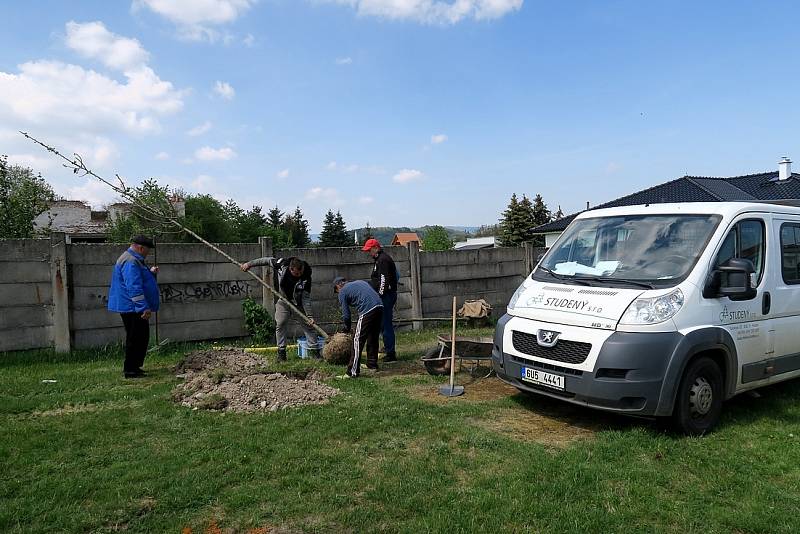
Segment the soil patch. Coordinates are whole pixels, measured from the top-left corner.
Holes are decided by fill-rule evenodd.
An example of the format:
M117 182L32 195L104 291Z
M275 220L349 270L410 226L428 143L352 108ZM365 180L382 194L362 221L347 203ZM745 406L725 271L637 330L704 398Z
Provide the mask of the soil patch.
M414 386L407 391L412 397L436 404L445 404L449 402L486 402L506 398L518 394L518 390L494 377L484 378L473 378L467 373L459 373L456 378L456 384L465 386L465 393L458 397L449 398L439 394L439 387L445 383L429 384Z
M173 399L181 405L198 409L251 412L262 411L272 411L309 405L323 404L340 391L321 382L324 377L317 370L271 371L266 368L266 361L257 355L238 349L229 349L198 351L189 355L175 367L176 374L186 380L173 390Z

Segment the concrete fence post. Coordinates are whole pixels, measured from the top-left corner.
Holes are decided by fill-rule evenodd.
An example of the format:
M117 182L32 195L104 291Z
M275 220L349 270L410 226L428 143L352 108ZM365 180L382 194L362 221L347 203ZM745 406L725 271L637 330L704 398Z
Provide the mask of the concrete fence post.
M524 242L524 249L525 253L524 260L524 270L523 277L528 277L536 266L536 257L537 249L532 242Z
M273 295L265 288L262 288L262 306L267 310L271 317L275 317L275 307ZM259 242L261 249L261 257L268 257L273 256L273 243L270 237L259 236ZM261 276L264 281L271 285L272 284L271 268L265 266L261 268Z
M66 234L62 232L52 232L51 237L50 265L53 300L53 342L56 353L69 353L71 349L70 330L70 310L67 260L66 247Z
M421 283L421 272L419 242L415 241L411 241L407 244L409 255L411 289L411 313L414 318L423 318L422 294ZM422 321L414 321L412 325L413 330L418 331L422 329L423 325Z

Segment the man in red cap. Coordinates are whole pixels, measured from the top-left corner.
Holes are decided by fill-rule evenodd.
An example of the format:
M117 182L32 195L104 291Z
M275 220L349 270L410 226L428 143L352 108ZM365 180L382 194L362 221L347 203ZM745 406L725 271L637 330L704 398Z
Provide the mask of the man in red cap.
M374 260L374 266L371 276L370 284L380 296L383 303L382 331L385 351L384 362L396 362L395 337L393 323L393 313L397 298L397 291L399 274L392 257L385 252L377 239L372 238L367 240L362 249L365 252L369 253Z

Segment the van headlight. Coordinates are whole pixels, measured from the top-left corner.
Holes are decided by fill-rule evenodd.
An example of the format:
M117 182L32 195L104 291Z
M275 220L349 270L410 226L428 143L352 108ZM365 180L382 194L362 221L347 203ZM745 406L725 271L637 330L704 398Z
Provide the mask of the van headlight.
M516 304L520 297L528 287L528 279L520 285L512 296L508 304L507 309L509 310L513 310Z
M667 294L657 297L636 299L628 308L621 319L620 323L630 325L653 324L664 322L673 317L681 308L684 302L684 296L679 288Z

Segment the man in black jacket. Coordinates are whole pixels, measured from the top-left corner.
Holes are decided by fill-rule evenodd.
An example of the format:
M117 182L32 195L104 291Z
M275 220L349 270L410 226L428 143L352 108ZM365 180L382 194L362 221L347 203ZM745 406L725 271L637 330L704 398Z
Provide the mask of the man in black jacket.
M272 268L273 276L273 287L280 292L282 296L294 304L300 311L311 319L313 324L311 301L312 269L308 263L295 257L282 258L265 257L252 260L242 265L242 270L246 271L255 266L268 266ZM310 354L313 358L321 358L317 341L317 335L313 327L297 317L286 303L276 297L275 304L276 338L278 349L278 360L286 361L286 331L290 320L294 319L300 324L305 334Z
M382 331L385 351L384 362L391 362L397 361L396 357L395 336L393 324L393 315L394 307L397 301L397 292L399 275L392 257L383 250L379 241L375 239L368 239L364 245L362 250L369 253L375 260L370 283L381 298L383 305Z

